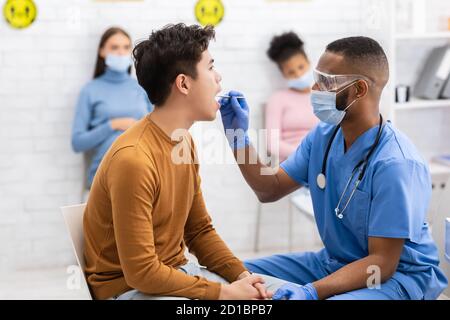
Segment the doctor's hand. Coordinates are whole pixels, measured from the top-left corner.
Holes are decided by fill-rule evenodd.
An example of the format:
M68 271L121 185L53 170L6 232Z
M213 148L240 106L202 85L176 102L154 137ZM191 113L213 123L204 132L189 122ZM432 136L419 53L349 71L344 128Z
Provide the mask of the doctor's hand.
M234 149L239 149L245 147L249 144L249 139L247 133L249 125L249 108L245 98L237 98L237 96L242 96L242 94L236 91L230 91L229 94L230 98L222 98L219 100L221 117L227 139L230 145Z
M272 299L275 300L318 300L317 292L313 285L310 283L304 286L297 285L292 283L287 283L278 289L273 295Z
M257 284L263 285L264 281L261 276L250 275L234 282L230 284L222 284L222 285L219 297L220 300L255 300L264 299L261 295L259 291L255 286Z

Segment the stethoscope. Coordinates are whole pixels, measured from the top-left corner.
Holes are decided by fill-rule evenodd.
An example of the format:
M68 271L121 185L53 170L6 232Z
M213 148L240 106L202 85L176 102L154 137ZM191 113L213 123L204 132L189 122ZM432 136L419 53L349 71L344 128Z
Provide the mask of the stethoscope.
M368 161L370 157L376 148L379 143L382 134L383 128L383 119L380 113L380 119L379 126L376 138L370 149L364 158L356 164L348 181L341 195L337 205L335 209L335 213L338 218L342 220L343 215L360 183L364 176L367 167ZM321 173L317 174L317 185L320 189L324 190L326 186L326 168L328 156L330 150L335 137L341 125L338 125L333 132L331 137L328 143L323 160ZM355 175L358 171L359 168L359 174L357 180L348 200L342 210L340 208L341 203L346 193L349 186Z

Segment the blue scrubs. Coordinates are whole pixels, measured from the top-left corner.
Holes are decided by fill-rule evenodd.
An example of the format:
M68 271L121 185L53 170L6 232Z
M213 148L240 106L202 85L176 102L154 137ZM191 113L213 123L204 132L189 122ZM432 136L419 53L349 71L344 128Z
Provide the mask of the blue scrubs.
M320 279L355 261L368 256L368 237L403 238L405 242L397 270L391 279L382 284L380 289L364 288L332 297L332 299L436 299L447 286L447 279L438 266L439 262L437 249L431 237L428 225L425 221L431 194L431 179L427 165L408 138L387 122L384 127L379 143L370 159L364 177L340 220L335 216L335 208L355 165L365 156L375 140L378 129L378 125L364 132L345 153L344 140L341 128L337 133L330 150L326 168L327 186L324 191L317 186L316 177L320 173L325 150L335 127L322 122L309 133L295 152L280 167L299 184L310 187L316 223L325 248L317 253L301 253L280 255L247 261L246 266L251 271L273 276L303 285ZM340 208L344 206L354 186L356 174L345 195Z

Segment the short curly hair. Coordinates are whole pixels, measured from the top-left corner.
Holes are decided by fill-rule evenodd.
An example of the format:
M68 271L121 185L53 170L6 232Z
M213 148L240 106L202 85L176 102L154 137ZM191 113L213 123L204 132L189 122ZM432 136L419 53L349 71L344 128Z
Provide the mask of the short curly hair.
M208 49L210 40L215 38L215 29L211 26L202 27L197 25L188 26L182 23L177 24L170 24L157 31L153 31L147 40L140 42L133 50L137 78L139 83L147 93L150 101L156 106L160 106L166 101L170 94L171 87L176 78L180 74L185 74L190 76L195 79L197 76L197 72L196 68L203 52Z
M303 55L307 60L307 56L304 50L304 43L297 34L291 31L292 32L287 32L277 36L273 37L270 43L269 49L267 51L268 56L271 60L279 65L286 61L294 55L299 53Z

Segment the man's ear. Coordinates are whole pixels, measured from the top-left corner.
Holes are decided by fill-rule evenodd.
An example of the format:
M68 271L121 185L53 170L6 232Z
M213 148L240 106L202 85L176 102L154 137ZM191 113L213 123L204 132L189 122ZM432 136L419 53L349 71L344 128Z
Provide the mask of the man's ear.
M368 91L368 85L366 81L358 81L355 86L356 90L356 96L358 99L362 98L367 95Z
M179 74L176 78L175 81L175 85L178 90L183 94L186 95L189 93L190 85L190 78L187 76L183 74Z

